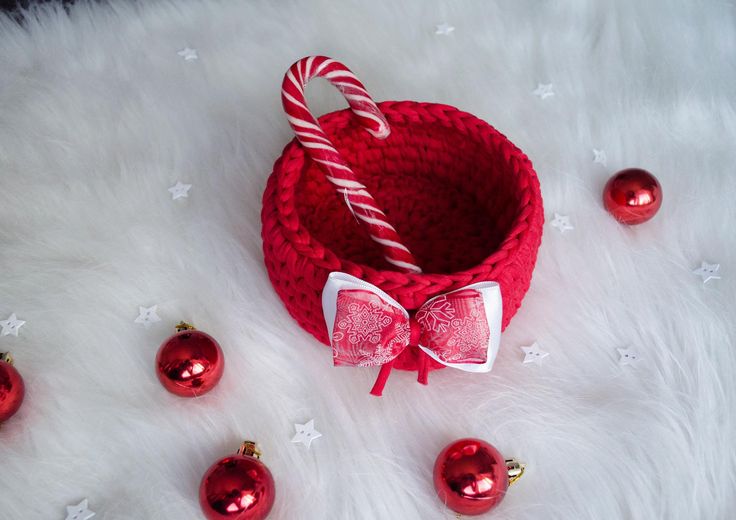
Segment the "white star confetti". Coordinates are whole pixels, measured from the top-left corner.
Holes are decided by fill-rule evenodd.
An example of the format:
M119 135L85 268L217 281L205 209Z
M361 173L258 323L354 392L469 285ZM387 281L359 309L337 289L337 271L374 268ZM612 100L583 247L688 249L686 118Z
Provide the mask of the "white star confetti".
M435 34L440 35L450 35L455 29L455 27L450 25L446 23L441 23L443 24L436 25L436 27Z
M543 100L547 98L555 95L553 88L553 83L545 84L541 84L541 82L533 92L533 94L539 97Z
M594 159L594 163L597 163L606 166L607 162L607 158L605 150L593 149Z
M557 228L563 235L565 231L571 230L575 227L571 224L569 216L559 214L554 212L554 218L550 224L553 227Z
M79 504L71 506L66 506L67 512L66 520L87 520L95 516L94 512L88 509L88 499L83 499Z
M702 277L703 284L704 284L713 279L717 280L722 278L716 274L720 268L720 264L710 264L703 261L700 267L693 270L692 273Z
M305 424L301 424L295 423L294 425L296 432L295 436L291 440L292 443L302 444L309 449L312 441L322 436L322 434L314 429L314 420L310 420Z
M0 326L2 329L0 333L0 336L12 335L17 337L19 330L26 322L22 320L18 320L16 314L12 313L7 320L0 321Z
M184 184L179 181L174 185L167 190L172 194L172 200L176 200L180 198L188 198L188 192L192 186L191 184Z
M619 347L617 350L619 354L619 365L630 365L635 363L639 361L639 357L637 353L630 348L623 349Z
M542 350L536 341L532 345L528 346L520 346L521 350L524 352L525 356L523 362L524 364L529 363L535 363L540 364L542 359L548 356L550 354Z
M187 47L186 47L176 52L181 57L186 61L198 60L197 50Z
M152 307L146 308L139 305L139 314L134 321L135 323L139 323L143 324L145 328L149 328L153 323L161 321L160 317L157 314L157 305L153 305Z

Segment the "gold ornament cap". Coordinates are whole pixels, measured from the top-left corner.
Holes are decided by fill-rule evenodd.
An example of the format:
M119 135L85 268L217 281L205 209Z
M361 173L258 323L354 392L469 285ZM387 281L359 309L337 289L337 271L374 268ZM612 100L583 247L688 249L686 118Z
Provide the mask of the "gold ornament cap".
M10 352L1 353L0 351L0 362L4 362L13 365L14 361L13 357L12 357Z
M512 458L512 459L505 459L509 481L509 486L513 484L517 481L523 476L525 469L526 465Z
M196 328L192 325L186 322L182 321L181 321L175 326L176 332L180 332L188 330L196 330Z
M254 441L245 440L236 453L239 454L237 455L254 457L259 460L262 454Z

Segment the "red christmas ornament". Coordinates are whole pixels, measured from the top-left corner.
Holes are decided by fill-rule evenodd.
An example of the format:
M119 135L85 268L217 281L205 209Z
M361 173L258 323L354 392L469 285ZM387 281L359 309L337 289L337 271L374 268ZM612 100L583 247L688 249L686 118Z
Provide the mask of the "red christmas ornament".
M199 492L200 505L207 520L261 520L267 517L273 506L275 498L275 484L269 469L257 459L260 458L260 452L253 441L245 441L236 455L221 459L208 469L201 482Z
M617 172L606 184L603 193L603 200L606 210L620 222L629 225L639 224L650 220L658 211L662 203L662 191L659 182L652 174L645 170L636 168L630 168Z
M455 441L444 448L437 458L433 469L434 485L440 499L452 510L463 515L478 515L488 512L502 500L508 487L522 476L525 466L512 459L505 460L492 445L479 439L467 438Z
M206 333L196 330L189 324L182 322L175 326L178 332L165 340L160 347L156 359L156 369L159 380L168 391L183 397L191 397L200 396L211 390L218 383L222 376L224 368L224 357L221 349L216 340Z
M23 401L25 393L25 388L23 380L20 374L12 365L13 360L9 353L0 353L0 423L4 422L16 413L20 407Z

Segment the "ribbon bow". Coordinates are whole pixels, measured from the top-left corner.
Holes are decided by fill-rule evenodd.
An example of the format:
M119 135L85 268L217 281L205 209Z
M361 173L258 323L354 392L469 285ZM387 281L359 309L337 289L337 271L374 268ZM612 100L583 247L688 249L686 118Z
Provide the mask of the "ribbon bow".
M427 356L446 366L469 372L490 372L496 356L500 340L502 309L500 286L494 282L479 282L435 297L427 301L412 315L396 301L378 287L342 272L333 272L329 276L322 295L322 305L333 353L334 366L382 366L381 374L371 393L379 396L394 360L410 345L416 345ZM418 380L426 384L427 365L426 356Z

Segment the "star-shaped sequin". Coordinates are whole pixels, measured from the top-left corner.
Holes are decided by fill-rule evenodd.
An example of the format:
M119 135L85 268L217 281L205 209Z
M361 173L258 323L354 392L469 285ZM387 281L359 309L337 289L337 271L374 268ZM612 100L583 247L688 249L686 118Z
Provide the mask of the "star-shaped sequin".
M616 348L619 354L619 365L628 365L633 364L639 361L639 357L637 353L633 349L629 348L624 349L620 348Z
M529 363L540 363L542 359L548 356L549 354L548 352L541 350L541 349L536 341L532 345L528 346L520 346L521 350L524 352L525 356L523 362L524 364Z
M573 230L574 226L571 224L569 216L556 213L554 213L554 218L549 225L558 229L562 233L569 230Z
M1 326L0 336L12 335L17 337L19 330L26 322L18 319L15 313L12 313L7 320L0 321L0 328Z
M607 164L607 158L606 153L604 150L598 149L592 149L594 156L593 162L596 163L600 164L604 166Z
M188 192L192 186L191 184L184 184L179 181L174 185L167 190L172 194L172 200L176 200L180 198L188 198Z
M701 262L701 266L693 270L692 273L701 277L704 284L713 279L720 279L721 277L716 274L720 268L720 264L710 264L705 261Z
M543 99L554 96L553 85L552 83L546 84L541 84L541 82L533 92L533 94Z
M147 308L139 306L139 314L133 322L143 324L145 328L149 328L153 323L161 321L160 317L157 314L157 304Z
M187 47L186 47L176 52L181 57L186 61L198 60L197 50Z
M310 447L312 441L322 436L320 432L316 431L314 427L314 420L310 420L305 424L301 424L295 423L294 425L296 432L295 436L291 440L292 443L302 444L308 448Z
M448 23L444 22L443 23L435 26L435 34L440 35L450 35L455 29L455 27L448 24Z
M79 504L71 506L66 507L67 511L67 515L65 520L87 520L95 516L95 513L88 508L88 499L83 499Z

